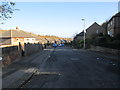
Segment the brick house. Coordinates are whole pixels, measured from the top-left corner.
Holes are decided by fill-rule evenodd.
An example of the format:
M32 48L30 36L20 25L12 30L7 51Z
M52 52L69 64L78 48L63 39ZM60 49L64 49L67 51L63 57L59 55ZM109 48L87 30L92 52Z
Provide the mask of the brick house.
M0 38L2 45L10 45L14 46L15 45L19 45L20 42L21 44L28 43L35 43L35 37L34 37L26 32L22 30L19 30L18 26L17 28L16 26L16 30L11 30L13 29L9 30L0 30L1 35Z
M86 39L90 39L94 36L101 33L105 34L106 30L105 32L105 28L104 28L95 22L96 23L94 23L89 27L86 29Z
M118 34L120 34L120 12L116 14L108 21L107 26L107 31L108 35L111 35L109 36L113 37Z

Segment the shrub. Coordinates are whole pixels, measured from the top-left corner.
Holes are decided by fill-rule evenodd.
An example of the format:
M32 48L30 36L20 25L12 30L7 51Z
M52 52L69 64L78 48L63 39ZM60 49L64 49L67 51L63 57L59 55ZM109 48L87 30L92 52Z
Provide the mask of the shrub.
M115 35L113 39L116 40L120 40L120 34L116 34L118 35Z

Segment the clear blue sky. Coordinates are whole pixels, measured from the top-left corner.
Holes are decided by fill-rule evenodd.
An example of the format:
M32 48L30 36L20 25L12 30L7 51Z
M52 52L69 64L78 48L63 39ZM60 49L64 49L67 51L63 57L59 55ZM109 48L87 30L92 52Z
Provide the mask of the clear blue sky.
M13 15L13 18L6 21L6 23L0 28L5 29L15 29L16 26L23 30L37 34L46 35L54 35L62 37L72 37L83 30L83 21L80 20L83 18L85 18L86 24L86 28L87 28L93 23L96 21L99 24L101 24L112 16L116 13L118 12L118 3L116 2L16 2L16 4L15 8L20 9L20 11L16 11Z

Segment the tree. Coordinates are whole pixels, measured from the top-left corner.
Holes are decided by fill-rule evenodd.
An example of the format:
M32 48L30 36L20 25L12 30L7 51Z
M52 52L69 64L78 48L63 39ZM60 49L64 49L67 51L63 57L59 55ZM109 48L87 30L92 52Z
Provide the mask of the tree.
M18 9L14 9L15 4L16 3L5 0L2 0L4 1L0 2L0 24L3 24L5 20L10 19L8 18L12 18L12 15L15 10L19 10Z

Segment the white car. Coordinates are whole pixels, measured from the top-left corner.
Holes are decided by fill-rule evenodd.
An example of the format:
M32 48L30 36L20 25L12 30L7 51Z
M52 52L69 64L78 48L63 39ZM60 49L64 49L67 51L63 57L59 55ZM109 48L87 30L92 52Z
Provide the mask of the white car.
M63 45L61 44L57 45L61 47Z

